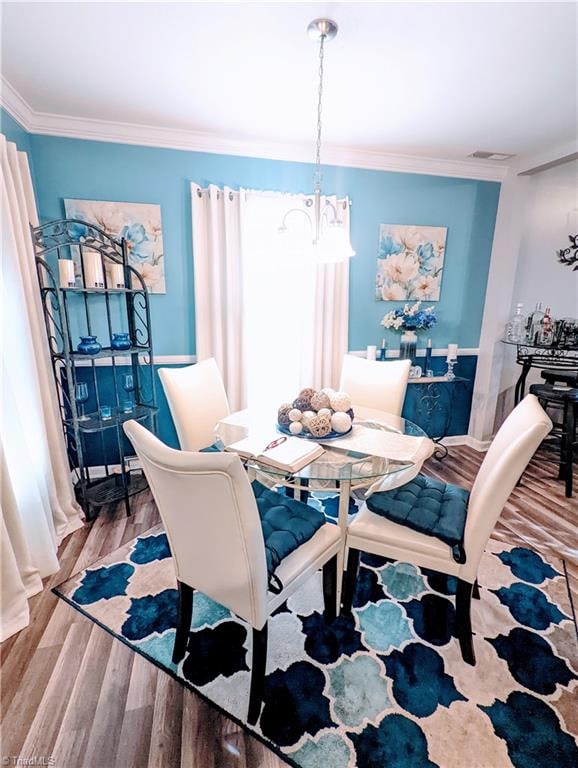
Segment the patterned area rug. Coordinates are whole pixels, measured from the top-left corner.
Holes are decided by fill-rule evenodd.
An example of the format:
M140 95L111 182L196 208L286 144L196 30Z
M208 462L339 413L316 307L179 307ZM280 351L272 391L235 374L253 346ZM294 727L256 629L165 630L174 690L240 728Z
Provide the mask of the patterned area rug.
M462 662L457 641L452 637L455 583L404 563L387 563L370 555L363 558L352 617L339 617L330 627L324 624L321 579L313 578L270 619L266 691L260 720L254 729L246 726L251 636L248 626L202 594L196 593L189 653L177 668L171 661L177 612L176 583L166 537L160 527L136 539L61 585L55 592L135 650L222 709L292 765L302 768L497 768L504 766L562 768L578 765L578 651L576 631L562 562L547 562L532 551L491 541L480 567L481 600L472 601L477 667Z

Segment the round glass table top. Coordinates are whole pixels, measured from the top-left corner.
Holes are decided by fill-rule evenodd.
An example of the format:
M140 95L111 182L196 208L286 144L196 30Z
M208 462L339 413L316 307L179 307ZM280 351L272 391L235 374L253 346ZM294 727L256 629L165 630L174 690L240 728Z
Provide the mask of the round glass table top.
M420 427L407 419L377 410L354 406L355 418L351 432L338 439L332 439L328 442L307 440L307 444L319 442L324 450L322 455L298 471L293 473L266 464L254 459L247 460L247 467L269 475L333 484L339 481L371 481L409 468L421 462L431 454L431 441ZM261 438L264 447L281 434L276 429L275 418L264 417L262 413L255 413L245 410L233 414L220 421L216 428L216 441L221 450L246 437Z

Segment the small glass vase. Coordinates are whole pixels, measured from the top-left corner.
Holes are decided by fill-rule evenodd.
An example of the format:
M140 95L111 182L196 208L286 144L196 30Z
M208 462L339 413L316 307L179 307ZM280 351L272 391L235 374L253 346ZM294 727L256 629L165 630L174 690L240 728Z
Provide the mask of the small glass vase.
M400 340L400 359L407 359L411 361L414 366L417 355L417 335L415 331L407 330L402 333Z

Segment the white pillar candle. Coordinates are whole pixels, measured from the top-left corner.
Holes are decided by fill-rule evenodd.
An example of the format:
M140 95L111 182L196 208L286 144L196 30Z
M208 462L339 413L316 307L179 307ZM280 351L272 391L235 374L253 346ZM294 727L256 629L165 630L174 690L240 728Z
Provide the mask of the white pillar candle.
M74 262L70 259L59 259L58 262L60 287L62 288L75 287L75 281Z
M84 272L85 288L104 288L104 280L102 262L100 254L94 251L85 251L83 255Z
M458 354L458 345L456 344L449 344L448 346L448 350L447 361L453 361L457 360Z
M374 345L369 345L367 346L366 355L366 359L369 360L375 361L376 359L377 347Z
M116 288L125 288L124 270L123 265L114 263L111 267L110 271L111 275L111 287Z

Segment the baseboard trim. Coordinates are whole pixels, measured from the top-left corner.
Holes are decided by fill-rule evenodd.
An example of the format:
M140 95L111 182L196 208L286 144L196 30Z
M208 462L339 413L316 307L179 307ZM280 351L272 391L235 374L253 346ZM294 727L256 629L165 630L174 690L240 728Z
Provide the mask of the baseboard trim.
M479 352L479 348L460 348L458 351L458 357L463 356L478 356ZM437 357L447 357L448 350L446 346L441 348L432 348L432 356ZM387 359L392 359L399 358L399 350L388 348L387 353ZM366 350L353 350L348 352L348 354L359 357L366 357ZM424 357L426 353L426 348L421 348L416 351L416 356Z
M197 362L197 355L153 355L153 365L189 365ZM77 365L86 367L92 365L93 362L96 367L108 366L112 365L110 357L97 358L93 360L87 356L86 360L81 360L77 361ZM479 352L479 348L463 348L458 351L458 356L478 356ZM116 365L128 365L132 362L129 356L114 357ZM435 357L447 357L447 348L434 348L431 353ZM354 350L347 353L358 357L366 357L366 350ZM399 357L399 350L388 350L388 359L395 359ZM426 349L417 349L417 356L425 357Z
M153 364L157 366L162 365L188 365L196 363L197 359L196 355L153 355ZM76 365L80 367L90 367L93 363L97 367L110 367L112 364L112 357L97 358L93 360L88 357L84 359L77 360ZM124 366L132 364L130 356L115 356L115 365Z
M453 436L447 436L440 441L447 447L465 445L479 452L486 452L491 444L491 440L481 441L469 435L457 435Z

